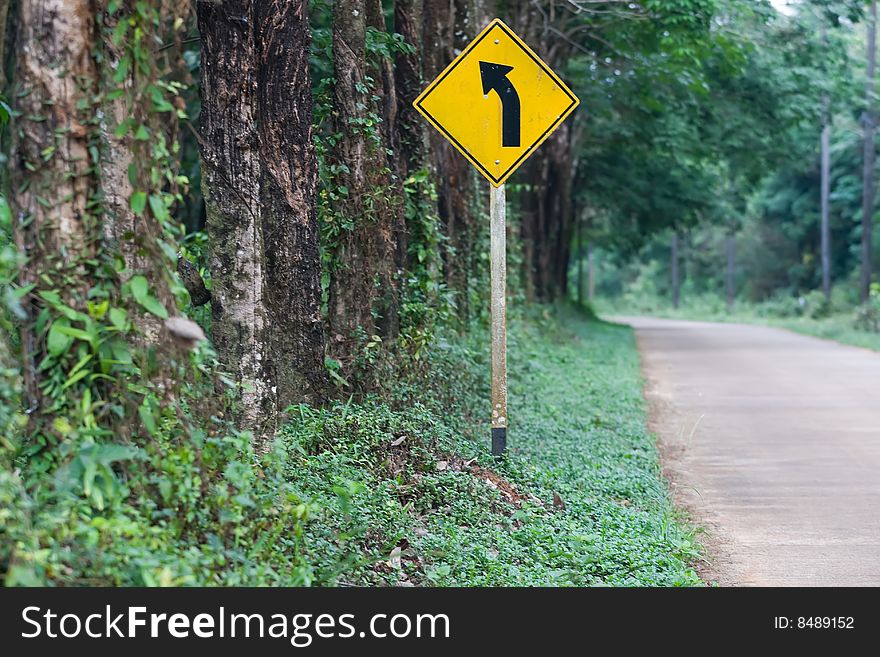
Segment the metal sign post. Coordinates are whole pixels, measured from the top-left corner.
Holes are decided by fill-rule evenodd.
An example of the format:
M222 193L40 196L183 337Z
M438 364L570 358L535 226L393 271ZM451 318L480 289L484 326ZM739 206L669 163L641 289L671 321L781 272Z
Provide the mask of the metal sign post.
M492 185L490 204L491 221L492 413L492 452L497 456L504 453L507 441L506 296L505 181L574 110L580 102L556 74L502 21L494 19L464 50L414 101L414 107L462 153Z
M507 435L507 376L506 353L506 200L505 185L490 188L490 207L491 221L490 225L491 283L491 358L492 452L496 457L501 455L506 451Z

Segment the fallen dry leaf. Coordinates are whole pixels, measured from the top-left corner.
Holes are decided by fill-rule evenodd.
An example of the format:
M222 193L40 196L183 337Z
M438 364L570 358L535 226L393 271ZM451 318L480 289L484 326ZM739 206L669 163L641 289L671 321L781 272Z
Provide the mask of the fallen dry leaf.
M565 510L566 506L563 500L558 494L554 492L553 495L553 503L554 507L558 508L561 510Z
M395 569L401 569L401 547L395 547L391 552L387 561L388 565Z

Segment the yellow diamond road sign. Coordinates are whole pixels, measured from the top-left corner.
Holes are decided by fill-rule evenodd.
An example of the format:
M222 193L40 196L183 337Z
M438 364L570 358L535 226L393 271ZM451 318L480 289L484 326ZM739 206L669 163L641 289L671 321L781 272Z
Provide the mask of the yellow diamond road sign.
M496 187L501 185L563 121L580 102L552 70L502 21L495 18L414 102L414 106Z

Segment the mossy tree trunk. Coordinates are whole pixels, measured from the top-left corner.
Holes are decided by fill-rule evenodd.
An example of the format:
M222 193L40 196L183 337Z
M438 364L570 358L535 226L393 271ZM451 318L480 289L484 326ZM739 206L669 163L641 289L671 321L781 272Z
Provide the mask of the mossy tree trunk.
M430 144L437 186L439 218L445 234L443 262L446 285L456 292L456 301L460 319L465 323L471 314L470 291L476 257L474 246L479 228L477 215L480 202L488 209L488 192L478 200L476 176L470 163L453 148L439 132L430 130ZM424 47L425 79L434 79L474 37L482 26L478 24L472 2L465 0L424 0Z
M386 86L381 63L371 64L366 49L366 30L369 23L376 29L379 18L373 0L339 0L333 4L332 28L335 80L333 93L334 107L334 130L340 137L331 154L331 167L334 173L333 190L338 199L333 206L335 241L333 248L334 262L329 291L329 323L332 334L332 352L347 366L351 366L358 354L359 338L377 335L380 330L387 335L395 335L397 294L394 266L395 261L396 197L386 150L389 146L385 128L381 127L387 94L393 92L393 86Z
M407 239L402 181L403 171L393 154L399 151L398 107L396 77L393 59L385 54L367 52L367 73L372 80L373 92L371 100L374 114L382 119L374 132L379 145L370 150L372 180L370 182L372 189L383 190L373 200L377 234L380 239L377 282L379 286L378 305L378 329L384 338L393 339L398 336L400 328L400 282L405 266ZM382 0L366 0L367 27L382 33L388 33Z
M427 157L427 140L426 123L418 114L413 106L413 102L421 91L423 83L422 75L423 43L423 0L395 0L395 32L401 35L412 51L398 53L395 61L397 110L396 151L398 155L399 168L403 175L408 175L424 167Z

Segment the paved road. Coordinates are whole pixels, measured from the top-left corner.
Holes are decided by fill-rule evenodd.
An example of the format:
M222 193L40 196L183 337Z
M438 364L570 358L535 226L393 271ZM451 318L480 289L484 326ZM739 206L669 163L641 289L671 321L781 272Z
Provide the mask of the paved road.
M636 327L652 411L652 424L659 437L664 464L675 498L709 529L706 542L713 557L702 574L724 585L880 585L880 354L767 327L638 318L614 318Z

